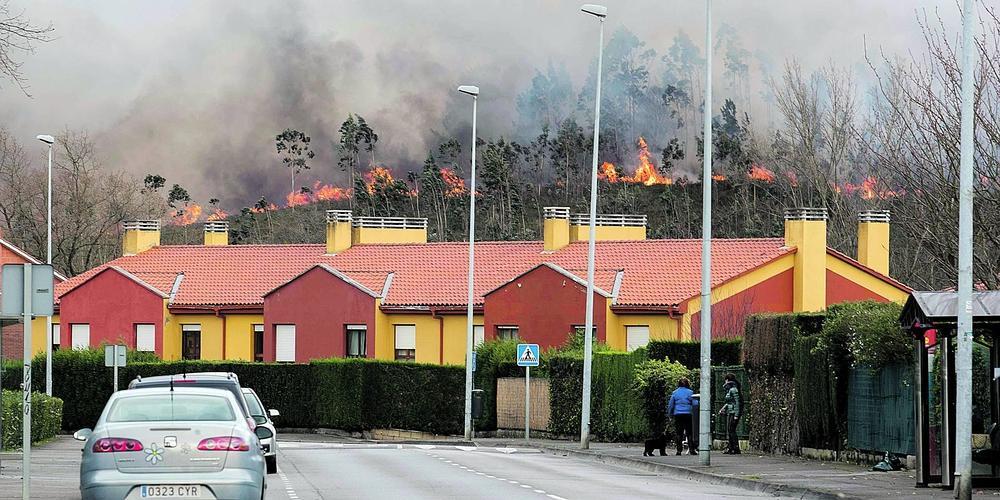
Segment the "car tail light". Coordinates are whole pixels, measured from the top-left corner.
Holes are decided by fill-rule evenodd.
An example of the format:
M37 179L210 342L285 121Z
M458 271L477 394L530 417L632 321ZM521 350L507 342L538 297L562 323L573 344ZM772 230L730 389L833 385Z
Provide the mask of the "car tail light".
M141 443L135 439L125 438L101 438L93 444L92 451L96 453L119 452L129 452L142 451L143 447Z
M247 417L246 420L251 431L255 430L257 425L255 420L251 417Z
M237 437L222 436L203 439L198 444L197 449L201 451L249 451L250 448L247 442L241 438Z

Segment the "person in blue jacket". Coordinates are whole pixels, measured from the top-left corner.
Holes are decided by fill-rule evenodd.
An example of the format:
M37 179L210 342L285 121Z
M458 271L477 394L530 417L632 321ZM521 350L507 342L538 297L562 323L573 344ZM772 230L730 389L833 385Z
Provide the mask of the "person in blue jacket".
M677 388L671 395L667 407L667 414L674 417L676 436L675 435L676 455L681 455L683 450L683 441L686 432L689 448L690 455L697 455L696 439L693 435L693 415L697 407L697 401L693 397L693 392L690 387L690 381L686 378L680 378L677 384Z

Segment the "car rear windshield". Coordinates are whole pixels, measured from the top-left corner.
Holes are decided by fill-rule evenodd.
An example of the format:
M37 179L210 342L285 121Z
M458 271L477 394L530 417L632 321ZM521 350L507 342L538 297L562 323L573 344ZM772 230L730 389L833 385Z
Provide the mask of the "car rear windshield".
M257 398L253 393L249 392L243 392L249 411L251 416L264 416L264 411L260 403Z
M192 421L234 421L235 417L229 401L223 397L203 395L169 393L165 394L134 396L118 399L112 407L108 415L107 421L112 422Z

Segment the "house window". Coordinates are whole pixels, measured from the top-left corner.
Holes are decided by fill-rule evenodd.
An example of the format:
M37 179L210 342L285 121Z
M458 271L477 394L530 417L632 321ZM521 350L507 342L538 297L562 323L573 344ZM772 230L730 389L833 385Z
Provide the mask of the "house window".
M138 351L142 351L151 352L155 351L155 328L153 324L135 324L135 349Z
M353 358L362 358L366 357L366 343L367 325L346 325L346 357Z
M474 348L478 347L483 344L485 339L484 336L484 325L474 325L473 328Z
M90 324L73 324L71 327L71 335L72 349L76 350L87 349L90 347Z
M626 327L626 336L627 350L630 352L638 348L647 346L649 339L649 325L630 325Z
M253 337L252 341L253 349L253 360L256 362L264 362L264 324L253 324Z
M276 344L275 353L275 360L278 362L295 362L296 334L296 329L295 325L275 325L275 340Z
M201 324L182 324L182 359L189 360L196 360L201 359Z
M52 329L51 341L52 343L52 350L54 351L59 349L61 342L61 329L59 323L54 323L51 325Z
M496 326L496 335L497 339L502 340L515 340L519 339L519 330L518 326Z
M394 325L395 345L395 359L401 361L415 361L415 355L416 347L415 338L416 334L415 329L415 325Z
M575 335L582 336L585 331L585 325L574 325L573 330ZM593 338L597 339L597 326L593 324L592 329L592 334Z

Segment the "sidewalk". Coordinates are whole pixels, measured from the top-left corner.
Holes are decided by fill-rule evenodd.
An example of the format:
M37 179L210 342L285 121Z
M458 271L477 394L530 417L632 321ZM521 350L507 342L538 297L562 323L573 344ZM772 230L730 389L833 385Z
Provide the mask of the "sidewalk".
M590 450L580 450L578 442L532 439L527 446L524 440L487 438L475 440L478 446L511 447L536 447L551 453L598 461L606 464L639 469L677 476L697 481L734 486L754 491L796 496L802 498L826 499L841 498L866 499L904 497L935 498L953 498L954 492L933 488L915 488L913 471L873 472L863 466L838 462L828 462L789 457L745 453L741 455L725 455L720 451L712 451L710 467L700 465L698 455L642 457L643 447L640 443L592 443ZM984 494L993 494L995 490L987 490Z

